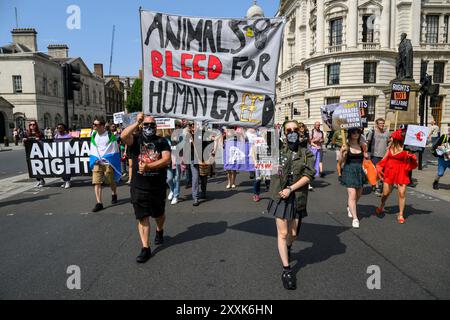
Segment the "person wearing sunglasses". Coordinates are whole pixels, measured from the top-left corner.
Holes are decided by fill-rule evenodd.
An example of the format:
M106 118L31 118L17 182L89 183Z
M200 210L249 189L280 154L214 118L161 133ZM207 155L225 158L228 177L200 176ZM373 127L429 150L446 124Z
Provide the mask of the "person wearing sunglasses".
M114 168L112 163L104 158L110 151L118 149L117 142L115 138L110 132L105 129L105 120L95 120L93 125L95 129L91 137L91 158L94 151L98 154L99 158L95 163L92 163L92 185L93 183L97 203L91 212L96 212L103 210L102 195L102 185L105 180L109 184L112 192L111 199L111 204L115 204L118 202L117 195L117 186L114 171L116 170L120 170L120 168Z
M35 121L31 121L24 135L23 142L24 143L27 141L38 141L44 139L44 135L43 134L40 130L37 122ZM44 186L45 186L45 180L42 178L36 178L37 182L36 186L34 187L40 188Z
M300 127L298 122L294 120L289 120L283 126L283 132L286 138L286 143L280 145L279 161L277 172L272 173L269 192L271 200L269 201L267 212L276 218L278 250L283 267L282 278L283 285L285 289L292 290L296 290L296 280L295 276L292 272L290 265L291 249L299 231L302 220L307 214L308 184L313 180L316 173L314 166L314 156L309 149L302 146L300 142Z
M138 230L142 244L142 248L140 253L136 259L137 263L144 263L149 260L152 255L149 242L150 228L149 217L155 218L157 225L154 244L158 245L163 243L163 236L164 230L166 193L167 187L166 181L167 173L167 168L171 163L171 149L166 139L157 135L157 126L154 118L150 116L145 116L142 112L137 115L136 122L123 130L121 135L121 139L128 147L133 163L132 168L133 172L130 186L131 200L136 218L138 221Z

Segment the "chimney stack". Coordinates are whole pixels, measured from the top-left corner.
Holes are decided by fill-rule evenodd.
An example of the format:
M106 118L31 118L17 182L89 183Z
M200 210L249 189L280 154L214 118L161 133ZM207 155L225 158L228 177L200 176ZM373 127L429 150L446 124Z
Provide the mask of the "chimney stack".
M104 76L103 71L103 64L99 63L95 63L97 64L94 64L94 73L101 78L105 77Z
M58 45L59 44L56 44L52 45L48 45L47 50L48 48L48 55L49 55L54 58L68 58L68 50L69 50L68 46L64 44Z
M37 52L37 42L36 37L37 33L35 29L33 28L16 28L11 31L13 44L14 43L15 44L23 45L30 49L33 52Z

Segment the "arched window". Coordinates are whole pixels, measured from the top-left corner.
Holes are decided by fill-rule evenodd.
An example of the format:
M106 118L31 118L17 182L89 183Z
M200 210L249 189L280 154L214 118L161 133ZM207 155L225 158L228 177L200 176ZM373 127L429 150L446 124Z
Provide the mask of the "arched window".
M55 126L60 123L62 123L62 116L60 114L56 114L55 119Z
M44 128L48 128L46 127L50 128L51 126L51 117L49 113L45 113L44 116Z

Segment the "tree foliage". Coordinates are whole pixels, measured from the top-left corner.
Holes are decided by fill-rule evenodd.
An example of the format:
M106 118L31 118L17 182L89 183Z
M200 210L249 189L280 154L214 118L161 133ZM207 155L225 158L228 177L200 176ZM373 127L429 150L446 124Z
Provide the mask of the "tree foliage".
M127 111L130 113L135 112L142 111L142 80L140 79L136 79L133 84L131 90L131 92L127 99L126 104Z

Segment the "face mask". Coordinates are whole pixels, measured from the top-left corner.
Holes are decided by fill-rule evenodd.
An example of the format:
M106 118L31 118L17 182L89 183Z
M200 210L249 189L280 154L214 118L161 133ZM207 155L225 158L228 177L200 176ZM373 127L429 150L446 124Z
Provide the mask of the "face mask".
M288 146L291 151L297 151L299 146L299 134L296 132L292 132L287 134L287 140Z
M299 134L296 132L291 132L289 133L288 133L286 137L287 137L288 144L289 143L293 143L297 142L299 138Z
M142 131L142 134L145 139L149 139L153 137L156 133L156 129L151 127L144 127Z

